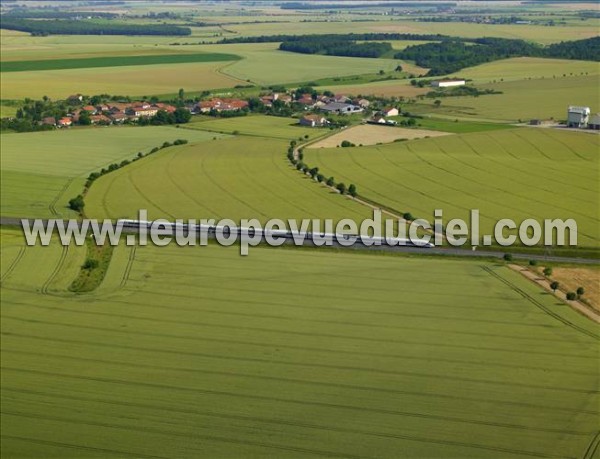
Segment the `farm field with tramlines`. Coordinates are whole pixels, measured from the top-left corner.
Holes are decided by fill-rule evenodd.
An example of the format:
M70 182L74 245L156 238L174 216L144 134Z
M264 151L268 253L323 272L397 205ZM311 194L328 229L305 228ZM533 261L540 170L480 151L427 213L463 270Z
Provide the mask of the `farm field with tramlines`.
M443 208L446 223L451 218L469 219L469 209L480 209L482 234L492 234L492 226L499 218L510 218L520 221L527 218L559 218L565 215L573 215L578 222L579 245L586 247L597 246L599 238L598 227L598 154L596 136L548 129L514 129L449 136L358 148L330 149L306 149L306 163L346 183L355 183L363 196L403 213L408 212L431 221L435 209Z
M83 296L68 293L53 271L80 263L78 251L61 252L41 247L21 248L22 240L2 231L2 367L3 455L135 457L319 456L353 458L391 457L399 450L411 457L431 457L443 450L446 457L581 457L592 440L598 414L597 331L589 321L504 267L495 264L279 249L255 249L249 257L240 258L236 247L156 248L117 248L105 282L96 293ZM36 277L29 274L34 259ZM14 253L26 251L16 262Z
M241 2L6 0L0 8L0 459L58 458L63 459L311 459L600 459L600 135L600 35L600 18L589 2L410 2L356 0ZM503 236L520 235L513 245L502 246L500 235L483 245L500 220L576 220L578 245L522 244L533 231L504 230ZM479 241L451 246L450 219L462 219L471 236L470 210L479 210ZM420 218L433 225L436 208L443 212L442 227L414 229ZM382 210L382 239L373 219Z

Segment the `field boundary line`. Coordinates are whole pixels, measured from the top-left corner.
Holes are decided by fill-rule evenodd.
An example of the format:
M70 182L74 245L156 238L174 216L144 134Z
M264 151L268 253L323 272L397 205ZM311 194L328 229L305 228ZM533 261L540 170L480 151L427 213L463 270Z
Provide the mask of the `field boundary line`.
M556 297L575 310L593 321L600 324L600 314L596 311L581 302L576 300L574 301L567 300L565 293L559 290L556 292L553 291L548 280L544 278L540 278L538 275L519 265L509 264L509 268L519 273L532 282L550 292Z
M25 246L21 246L17 255L10 265L9 266L7 270L1 278L0 277L0 282L4 282L12 273L22 258L24 254L26 249Z
M60 257L54 269L42 286L40 290L43 295L50 295L48 290L50 285L54 280L60 271L67 257L68 253L69 245L63 245L62 248Z
M504 278L487 266L482 266L482 269L509 287L518 294L532 303L544 312L557 320L579 332L597 341L600 341L600 337L592 332L571 322L547 307L523 290L518 287L508 280Z
M597 450L600 445L600 431L598 431L590 443L583 456L583 459L592 459L594 456Z

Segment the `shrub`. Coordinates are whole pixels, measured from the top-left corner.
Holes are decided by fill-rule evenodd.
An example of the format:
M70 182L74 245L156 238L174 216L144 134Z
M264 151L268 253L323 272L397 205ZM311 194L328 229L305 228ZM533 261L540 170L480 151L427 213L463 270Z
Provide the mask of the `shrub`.
M509 262L513 260L513 258L512 254L506 253L505 255L504 253L503 259L508 262Z
M529 260L529 265L532 266L536 266L538 264L537 260Z
M83 265L82 266L83 269L90 270L97 268L99 265L99 264L98 260L90 258L86 258L86 259Z
M82 195L78 195L78 196L74 198L69 200L68 207L73 210L77 212L81 212L83 209L85 205L84 200Z
M414 220L414 219L413 215L409 212L407 212L403 214L403 218L410 221Z
M347 140L345 140L341 142L341 147L354 147L355 145L355 144Z
M543 271L544 276L549 277L551 276L553 271L551 267L545 267Z

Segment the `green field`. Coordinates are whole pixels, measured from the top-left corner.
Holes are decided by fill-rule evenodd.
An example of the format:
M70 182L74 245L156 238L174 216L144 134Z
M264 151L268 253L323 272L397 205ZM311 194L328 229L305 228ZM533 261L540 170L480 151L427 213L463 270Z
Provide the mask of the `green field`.
M132 159L140 151L144 153L166 141L171 142L179 138L184 138L191 142L198 142L210 139L216 134L190 130L184 131L171 127L113 127L107 128L72 129L33 133L5 134L1 136L2 145L0 193L1 197L0 212L2 216L33 217L68 217L76 215L66 207L69 200L81 192L86 178L91 172L97 171L113 162L118 163L124 159Z
M203 53L201 54L169 54L97 57L70 59L61 59L27 60L10 62L3 62L0 67L2 72L16 72L50 70L58 70L90 68L133 66L169 64L194 63L210 62L233 61L240 59L240 57L232 54L212 53Z
M102 218L132 218L136 216L138 209L148 209L150 219L163 218L203 218L228 219L256 218L263 223L272 218L288 219L317 218L331 218L337 221L344 218L360 221L370 216L369 209L328 190L308 177L303 176L291 167L285 156L289 143L284 140L242 136L233 138L177 147L163 151L141 161L101 178L94 183L86 199L86 212L88 216Z
M94 294L76 295L60 291L65 283L53 273L71 271L81 257L78 251L22 246L22 238L3 230L2 235L2 457L192 458L273 457L383 458L398 457L491 458L524 457L564 458L583 457L598 428L598 330L590 322L505 267L487 263L418 259L360 254L254 248L248 257L240 258L237 249L212 246L200 248L118 248L104 285Z
M566 120L568 105L590 106L593 113L599 109L600 92L597 75L549 79L525 80L504 82L478 86L482 89L502 90L503 94L491 95L476 97L454 97L442 99L442 106L438 109L433 107L433 98L425 105L415 110L433 114L442 114L452 117L480 119L492 119L505 122L515 122L519 120L526 122L533 118L562 120ZM411 107L407 108L412 111Z
M317 129L300 126L297 119L271 116L255 115L221 119L209 117L195 118L193 122L186 124L185 129L198 129L229 134L237 133L250 136L256 136L282 139L290 141L293 140L299 141L299 137L310 139L319 137L329 132L327 129Z
M355 183L361 195L400 212L409 212L432 222L434 209L443 209L445 222L452 218L469 219L469 209L480 209L482 234L490 234L496 221L502 218L511 218L518 222L528 218L574 218L578 223L579 246L597 246L600 239L599 226L598 137L592 134L546 129L526 128L449 136L376 146L355 148L305 150L305 162L311 167L318 166L321 172L345 183Z
M426 129L454 133L461 134L475 132L493 131L509 129L515 129L515 126L510 124L505 124L459 120L451 120L435 118L417 118L416 121L417 122L416 129ZM399 122L407 119L402 116L395 117L389 117Z

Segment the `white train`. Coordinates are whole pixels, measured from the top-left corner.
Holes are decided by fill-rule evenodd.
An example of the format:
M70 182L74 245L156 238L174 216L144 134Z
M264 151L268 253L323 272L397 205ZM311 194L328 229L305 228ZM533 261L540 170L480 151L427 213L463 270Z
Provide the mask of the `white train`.
M281 238L290 240L311 241L318 245L332 245L336 243L349 246L356 243L367 246L402 246L418 248L434 248L433 244L426 241L401 238L391 238L364 236L353 234L319 233L308 232L304 233L297 233L287 230L267 230L263 229L210 225L191 225L179 222L151 221L121 219L116 222L123 228L138 229L144 227L149 231L153 225L174 231L178 229L185 231L193 231L213 236L218 232L227 236L234 234L240 237L254 237L258 235L262 238L268 237Z

